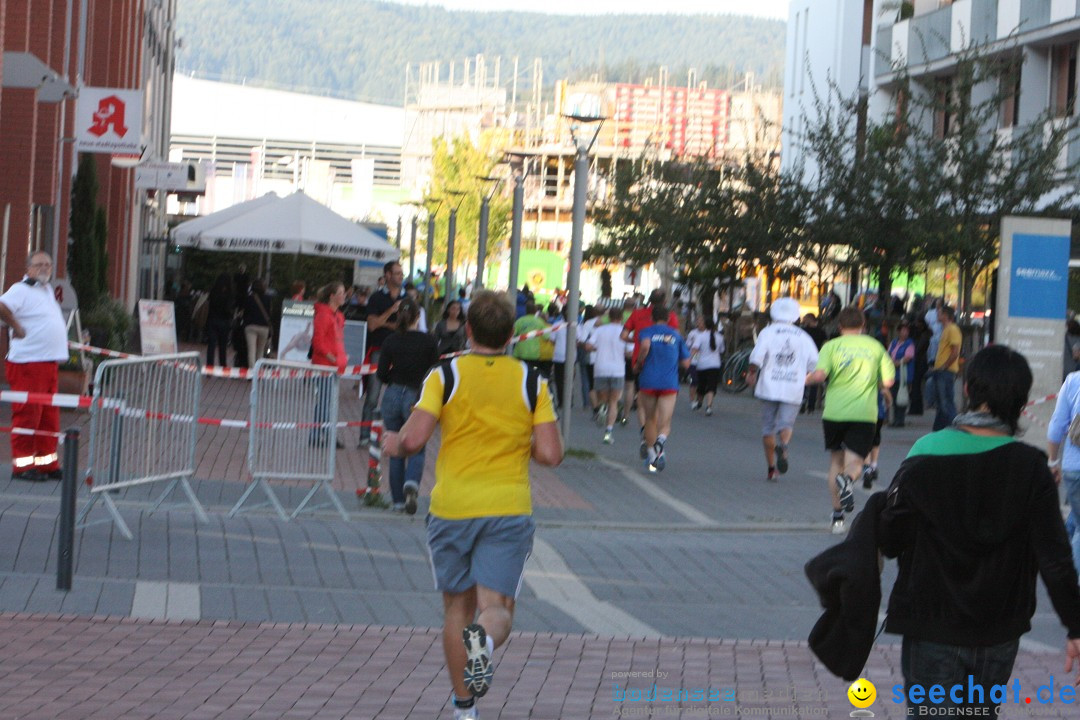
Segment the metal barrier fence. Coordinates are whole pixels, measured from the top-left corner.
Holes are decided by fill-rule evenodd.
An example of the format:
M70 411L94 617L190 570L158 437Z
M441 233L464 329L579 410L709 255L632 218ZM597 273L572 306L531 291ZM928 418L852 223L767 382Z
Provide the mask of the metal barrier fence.
M248 463L252 482L229 513L229 517L235 516L257 487L262 490L268 501L282 519L291 519L307 508L309 503L321 488L328 494L332 505L346 521L349 516L331 484L335 473L338 406L338 376L335 368L283 361L259 360L252 373ZM291 515L287 514L268 482L270 478L282 480L311 480L316 482Z
M209 521L189 482L195 472L195 446L202 371L199 353L191 353L105 361L99 366L95 375L94 400L92 404L86 481L90 488L90 501L85 504L79 516L80 527L97 500L102 501L120 532L130 541L133 536L111 497L110 491L156 482L171 481L150 510L154 512L179 484L201 522Z

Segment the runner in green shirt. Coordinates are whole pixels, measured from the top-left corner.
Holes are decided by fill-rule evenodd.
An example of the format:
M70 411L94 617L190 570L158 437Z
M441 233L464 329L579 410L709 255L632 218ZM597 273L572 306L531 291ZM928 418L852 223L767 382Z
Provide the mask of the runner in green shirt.
M872 449L878 416L878 392L891 386L895 377L894 366L884 346L873 338L863 335L864 319L862 312L853 306L847 306L839 315L840 336L826 343L821 349L816 369L807 378L808 384L828 382L823 415L823 429L826 449L830 451L828 482L832 504L832 532L841 533L845 530L844 511L854 512L853 478L862 468L865 459ZM891 402L891 394L885 393L886 402Z

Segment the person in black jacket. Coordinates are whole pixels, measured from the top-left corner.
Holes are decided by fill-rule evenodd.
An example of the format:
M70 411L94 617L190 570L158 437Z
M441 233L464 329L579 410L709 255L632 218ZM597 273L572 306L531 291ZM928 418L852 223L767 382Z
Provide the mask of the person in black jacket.
M206 365L214 365L215 351L217 356L219 366L227 367L226 357L234 311L234 290L229 277L226 273L221 273L210 291L208 301L207 333L208 339L206 361Z
M1041 574L1055 611L1067 630L1065 671L1070 672L1080 657L1080 590L1059 506L1058 492L1043 451L1014 439L1020 415L1032 386L1032 375L1025 357L1001 344L983 349L969 362L964 383L970 409L956 417L952 426L918 439L892 481L878 527L878 541L884 556L898 559L899 571L889 602L885 631L903 636L901 665L907 691L917 684L925 690L938 684L946 688L943 702L914 702L907 693L909 715L943 714L943 708L986 708L991 717L999 703L990 698L992 686L1008 684L1021 637L1029 628L1036 607L1035 576ZM960 703L950 696L949 689L958 683L965 687ZM984 689L968 698L969 681Z
M381 412L387 431L398 432L408 419L419 397L421 388L428 371L439 361L435 337L418 330L420 311L418 304L409 297L400 301L396 315L395 330L384 341L378 363L377 378L386 387L382 397ZM406 459L402 457L390 457L389 476L393 510L413 515L416 511L418 493L424 466L425 451L422 446L417 453Z

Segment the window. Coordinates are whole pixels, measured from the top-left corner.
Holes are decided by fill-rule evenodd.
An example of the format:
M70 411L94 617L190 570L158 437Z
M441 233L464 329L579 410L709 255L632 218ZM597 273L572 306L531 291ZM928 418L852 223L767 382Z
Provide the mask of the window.
M1051 68L1050 107L1055 117L1066 117L1074 115L1076 95L1077 46L1075 42L1064 45L1057 45L1052 48L1051 61Z
M1015 126L1019 115L1021 84L1021 66L1019 61L1014 61L1003 65L999 80L999 95L1001 99L999 118L999 127L1003 129Z
M933 130L935 139L943 139L951 134L956 130L955 97L955 90L953 86L953 77L934 78L933 84L934 100L934 123Z

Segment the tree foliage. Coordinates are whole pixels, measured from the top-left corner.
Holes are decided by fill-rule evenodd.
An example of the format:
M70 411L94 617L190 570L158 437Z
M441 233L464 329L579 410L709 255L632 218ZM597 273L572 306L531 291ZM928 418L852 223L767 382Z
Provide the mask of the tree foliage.
M97 197L99 187L95 155L87 153L80 156L77 170L72 186L68 257L68 273L81 307L92 308L107 290L107 257L106 252L107 232L104 209L98 206Z
M801 139L812 168L781 174L769 158L747 157L737 165L719 168L703 164L659 164L643 159L618 164L614 173L614 199L597 218L605 237L589 251L591 259L649 263L668 250L686 278L710 290L738 278L752 268L765 269L768 294L773 279L807 272L839 263L871 270L881 296L889 297L893 274L945 256L959 263L964 279L964 308L970 300L975 275L997 260L1001 217L1010 214L1063 214L1064 200L1052 202L1054 189L1077 179L1075 168L1062 166L1063 150L1076 136L1075 118L1054 118L1049 111L1003 130L999 125L1002 104L1010 101L1017 66L970 51L959 54L950 80L916 81L898 72L892 110L882 119L858 122L866 99L834 96L817 102L818 116Z
M713 87L730 87L750 71L767 87L781 86L785 33L783 21L724 15L602 15L574 17L525 12L455 12L436 5L420 6L362 0L184 0L178 4L178 33L184 43L178 55L178 71L234 82L275 84L296 89L400 105L405 91L401 70L409 63L470 58L478 54L503 57L502 80L507 85L512 75L511 59L520 58L519 96L528 96L532 58L542 58L546 87L559 78L641 82L656 75L659 65L668 67L672 84L686 84L689 68L695 68L695 80L708 82Z
M487 249L488 257L495 255L508 243L512 200L507 182L494 187L492 182L482 179L492 176L501 158L501 148L505 147L505 139L496 132L488 132L480 135L478 147L463 135L450 141L440 138L435 140L432 165L432 179L424 202L432 211L442 203L436 215L436 229L434 253L437 262L446 260L450 209L457 206L455 245L455 266L475 269L477 260L480 210L483 197L491 194ZM457 275L458 281L463 281L465 276Z

